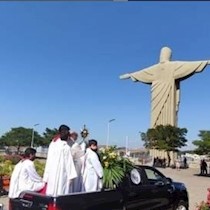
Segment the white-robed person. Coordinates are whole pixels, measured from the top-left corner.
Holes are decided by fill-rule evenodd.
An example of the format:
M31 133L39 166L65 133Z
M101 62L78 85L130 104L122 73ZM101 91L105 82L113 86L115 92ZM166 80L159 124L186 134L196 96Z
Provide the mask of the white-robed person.
M61 125L59 128L59 137L55 139L51 142L49 146L45 169L44 174L43 180L47 183L46 190L46 194L48 195L55 196L68 194L70 191L70 186L72 182L73 179L77 177L76 169L75 168L72 155L71 153L71 149L68 143L67 142L69 138L69 133L70 129L69 127L65 125Z
M13 171L10 182L9 192L8 196L10 199L13 198L17 198L20 194L21 192L26 190L38 192L44 188L45 187L45 183L36 171L33 160L34 161L35 160L36 150L32 148L27 148L24 154L24 158L19 161L16 165Z
M77 173L77 177L76 178L72 180L72 183L70 187L70 192L74 192L73 193L77 192L81 192L82 190L82 177L81 173L82 169L82 157L84 156L85 152L81 147L79 143L77 143L78 135L76 132L72 132L71 131L69 140L68 142L71 148L71 150L75 167Z
M86 153L84 157L84 163L82 172L83 176L83 183L84 189L82 189L86 192L98 191L102 189L102 188L103 168L99 159L99 157L97 153L98 148L97 143L97 141L92 139L93 140L89 140L88 144L88 148L86 149Z

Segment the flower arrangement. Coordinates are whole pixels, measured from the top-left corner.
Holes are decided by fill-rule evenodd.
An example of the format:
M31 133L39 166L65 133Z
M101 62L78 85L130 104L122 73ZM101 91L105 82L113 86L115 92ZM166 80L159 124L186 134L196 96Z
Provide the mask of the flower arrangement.
M130 171L133 166L133 164L126 158L120 156L116 151L116 147L114 146L115 147L102 148L99 153L100 157L104 172L103 183L104 188L114 189L115 188L120 184L128 171Z

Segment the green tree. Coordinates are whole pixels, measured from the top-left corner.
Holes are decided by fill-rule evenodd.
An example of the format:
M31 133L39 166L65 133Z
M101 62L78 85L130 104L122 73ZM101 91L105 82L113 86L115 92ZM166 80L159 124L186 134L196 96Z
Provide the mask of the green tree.
M32 129L30 128L19 127L15 128L11 128L11 130L7 132L3 135L0 138L0 145L5 146L15 146L17 147L17 151L19 152L20 146L29 146L31 145L32 135ZM41 145L42 143L42 138L39 134L38 132L34 131L34 145L37 146Z
M43 145L45 146L49 145L49 144L55 135L58 134L58 129L54 128L55 129L46 128L44 133L43 134Z
M185 128L179 128L174 126L168 125L159 125L154 128L148 129L146 133L142 133L142 141L146 142L144 144L144 145L146 148L164 150L167 152L168 160L168 165L170 165L170 156L169 152L172 151L178 151L178 149L186 145L187 140L185 137L187 133L187 129Z
M196 147L197 145L197 148L195 150L196 153L201 155L205 154L209 154L210 152L210 131L208 130L200 130L198 136L199 138L200 136L200 140L197 140L193 141L193 143Z

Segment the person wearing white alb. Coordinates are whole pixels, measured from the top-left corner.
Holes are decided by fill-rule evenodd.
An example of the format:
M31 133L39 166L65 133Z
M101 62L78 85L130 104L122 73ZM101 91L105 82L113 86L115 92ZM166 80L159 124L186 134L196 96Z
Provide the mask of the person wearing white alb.
M102 188L103 168L100 162L99 157L97 153L97 149L98 149L96 140L89 140L88 145L89 146L86 151L86 153L84 157L84 163L82 172L83 176L83 180L84 190L86 192L97 191L102 189Z
M70 193L81 192L82 190L82 178L81 174L82 166L82 157L84 156L85 152L81 147L76 141L77 141L78 135L76 132L71 132L70 134L70 138L68 142L71 148L72 155L75 167L77 173L77 177L76 178L72 180L72 183L70 187Z
M26 190L33 191L37 192L41 190L45 187L45 183L36 171L35 167L33 162L35 158L36 150L32 148L27 148L24 154L24 158L17 163L13 171L10 182L8 198L18 198L21 192Z
M71 184L73 179L77 177L77 174L73 160L72 154L71 153L71 149L68 143L67 142L69 138L69 132L70 128L69 127L65 125L61 125L59 128L59 133L58 138L56 138L51 142L49 146L47 158L46 163L43 180L47 183L46 190L46 194L48 195L55 196L69 194Z

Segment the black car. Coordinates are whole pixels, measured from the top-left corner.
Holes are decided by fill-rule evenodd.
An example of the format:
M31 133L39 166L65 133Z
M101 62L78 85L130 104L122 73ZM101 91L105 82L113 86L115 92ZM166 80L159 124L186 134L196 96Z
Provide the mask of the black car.
M18 199L10 199L10 210L188 210L188 195L186 187L183 183L173 182L170 178L166 178L163 174L153 167L147 166L136 166L128 173L123 181L116 189L112 190L104 189L106 190L86 193L77 193L55 197L45 196L37 193L26 191L27 192L22 192Z

